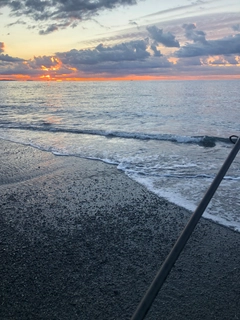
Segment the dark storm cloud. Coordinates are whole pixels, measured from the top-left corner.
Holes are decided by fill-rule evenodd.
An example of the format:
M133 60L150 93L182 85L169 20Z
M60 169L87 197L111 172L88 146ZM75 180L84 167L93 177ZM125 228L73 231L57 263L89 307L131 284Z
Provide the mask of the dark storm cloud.
M147 50L147 45L146 41L142 40L136 40L138 41L133 41L116 45L111 47L104 47L103 44L99 44L95 49L91 50L90 49L84 50L78 50L74 49L70 51L56 54L65 64L76 66L81 65L94 65L99 63L108 62L130 61L139 60L143 60L149 57L150 53Z
M96 1L88 0L45 0L41 1L37 0L12 0L6 1L4 0L0 2L0 7L7 6L11 9L11 14L18 16L26 16L32 19L37 22L50 21L58 21L56 22L67 26L77 21L81 21L85 20L90 19L100 11L106 9L110 10L114 9L119 6L128 5L133 5L137 3L137 0L100 0ZM42 34L47 34L53 31L57 29L48 27L48 30L42 31L41 35Z
M158 43L160 43L167 47L180 47L180 46L179 42L175 39L175 37L172 33L168 32L164 33L162 29L160 29L155 26L148 26L147 29L152 39L156 41Z
M4 52L4 43L2 42L0 42L0 53Z
M206 41L206 34L202 31L196 30L195 24L190 24L186 25L182 25L185 30L185 35L187 39L193 41L187 43L174 53L176 57L189 57L206 56L225 55L229 55L233 54L240 55L240 34L232 35L225 37L221 39Z

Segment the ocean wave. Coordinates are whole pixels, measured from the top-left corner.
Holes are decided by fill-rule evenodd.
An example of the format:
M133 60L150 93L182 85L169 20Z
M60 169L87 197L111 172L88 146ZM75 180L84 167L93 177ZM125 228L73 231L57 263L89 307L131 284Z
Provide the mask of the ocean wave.
M180 174L168 174L170 173L163 174L159 174L155 172L149 172L139 171L132 169L124 169L124 167L120 165L118 165L118 169L123 171L126 172L127 175L132 175L150 177L159 178L180 179L184 180L189 179L197 180L198 179L208 179L213 180L215 177L215 175L201 174L186 174L188 173ZM222 179L226 180L230 180L234 181L236 180L240 180L240 177L228 176L226 176Z
M120 131L116 131L96 129L79 129L67 128L52 126L48 123L44 123L44 124L40 126L26 125L13 125L5 123L0 125L0 129L13 129L35 131L41 131L53 133L68 133L75 134L90 135L103 136L109 138L121 138L128 139L147 140L151 140L168 141L176 143L191 144L197 144L204 147L215 147L217 142L230 143L229 138L222 137L206 136L182 136L173 134L151 133L132 132Z

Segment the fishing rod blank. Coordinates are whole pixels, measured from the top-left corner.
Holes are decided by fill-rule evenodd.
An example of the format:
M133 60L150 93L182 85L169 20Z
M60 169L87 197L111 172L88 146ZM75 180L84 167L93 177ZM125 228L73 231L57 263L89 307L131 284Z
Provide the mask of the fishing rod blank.
M192 233L206 208L218 187L220 183L224 177L230 166L237 154L240 148L240 138L236 136L231 136L230 139L233 144L235 139L237 139L233 148L210 186L202 200L195 211L192 215L189 221L181 234L167 257L163 263L160 269L155 278L151 284L145 295L142 299L137 308L131 319L132 320L140 320L144 319L153 302L171 270Z

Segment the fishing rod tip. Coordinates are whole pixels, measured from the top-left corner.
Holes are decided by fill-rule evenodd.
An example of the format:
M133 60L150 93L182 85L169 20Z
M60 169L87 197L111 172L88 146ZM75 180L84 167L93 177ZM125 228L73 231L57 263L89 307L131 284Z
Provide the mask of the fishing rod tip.
M237 135L231 135L229 138L229 139L234 145L236 143L239 138Z

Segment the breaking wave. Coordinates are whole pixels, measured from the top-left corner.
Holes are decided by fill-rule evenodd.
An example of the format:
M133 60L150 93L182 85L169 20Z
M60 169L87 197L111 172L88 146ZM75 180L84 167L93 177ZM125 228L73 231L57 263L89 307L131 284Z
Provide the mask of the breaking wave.
M77 129L56 127L52 127L51 124L45 124L41 126L23 125L17 125L1 124L0 128L5 129L13 129L35 131L41 131L53 133L65 133L86 135L90 135L103 136L107 138L119 138L130 139L147 140L151 140L168 141L176 143L197 144L204 147L215 147L217 142L230 143L229 138L222 137L206 136L183 136L171 134L161 134L147 133L135 132L115 131L96 129Z

